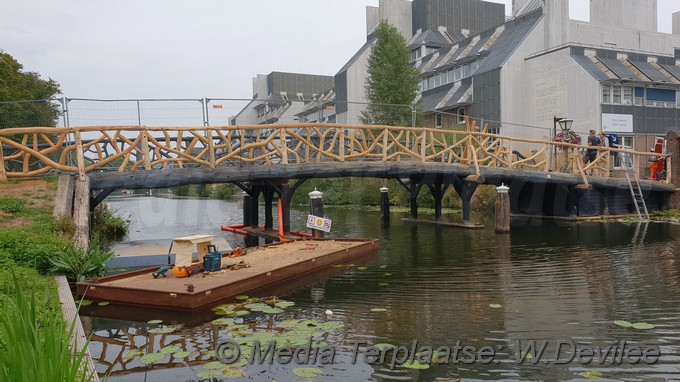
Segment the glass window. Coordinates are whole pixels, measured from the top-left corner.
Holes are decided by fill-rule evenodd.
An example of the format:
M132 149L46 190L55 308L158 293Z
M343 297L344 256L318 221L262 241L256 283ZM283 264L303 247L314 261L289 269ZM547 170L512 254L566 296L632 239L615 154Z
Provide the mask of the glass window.
M623 87L623 104L626 105L632 105L633 103L633 88L629 87Z
M603 85L602 88L602 103L607 104L611 103L611 87L608 85Z
M626 136L618 135L617 138L617 144L621 149L625 149L634 150L634 136ZM618 169L622 169L623 167L622 155L620 153L615 156L614 163L614 168ZM633 163L633 167L635 167L634 160L635 162L635 157L631 155L631 160Z
M442 126L442 116L440 113L436 113L435 116L435 127L437 128L441 128Z
M434 77L429 77L428 80L428 88L430 89L434 88Z
M470 75L470 66L471 65L467 64L463 66L463 78L469 77Z
M441 78L441 74L437 74L436 76L435 74L435 81L434 86L437 87L441 86L442 85Z
M456 111L457 116L457 120L458 124L462 124L465 123L465 112L464 108L458 108Z
M454 72L456 81L461 79L462 77L462 67L457 67Z
M612 103L617 104L621 104L621 87L619 86L613 86L612 89L612 93L613 95L612 99Z

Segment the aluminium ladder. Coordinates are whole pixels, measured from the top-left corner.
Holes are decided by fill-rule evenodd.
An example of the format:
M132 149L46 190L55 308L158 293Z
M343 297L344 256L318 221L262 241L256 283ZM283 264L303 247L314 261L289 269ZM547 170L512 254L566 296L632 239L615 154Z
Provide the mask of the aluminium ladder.
M633 164L630 154L622 152L621 155L622 162L628 182L630 192L634 202L635 209L639 219L649 220L649 213L641 189L638 176Z

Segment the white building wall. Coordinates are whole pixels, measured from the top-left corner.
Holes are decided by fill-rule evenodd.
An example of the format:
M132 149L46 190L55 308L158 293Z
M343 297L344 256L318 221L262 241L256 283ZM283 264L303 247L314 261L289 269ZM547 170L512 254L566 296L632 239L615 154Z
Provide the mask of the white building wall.
M352 67L347 72L347 97L349 101L344 123L355 124L361 124L361 113L366 107L367 102L365 90L366 85L368 61L371 53L371 49L367 49L356 61Z
M379 0L379 20L385 20L396 28L401 33L405 40L409 40L412 36L412 2L405 0Z
M623 28L655 32L658 30L657 25L657 17L658 13L657 0L590 0L590 21L599 24L617 26Z
M672 18L672 33L675 34L680 34L680 12L675 12L677 13L673 13Z
M595 46L603 49L635 51L645 53L669 55L674 55L674 47L680 47L680 35L635 30L605 25L599 25L591 23L571 20L569 23L569 34L571 41L578 44Z
M547 52L545 48L546 41L542 33L547 19L542 19L533 31L501 70L501 115L503 122L503 134L526 138L543 140L548 139L553 128L553 117L574 119L573 130L584 134L592 128L598 130L600 125L600 95L599 83L584 69L570 57L570 48L566 47ZM526 128L520 125L541 127L547 130Z
M379 24L380 18L380 12L378 7L368 6L366 8L366 36Z

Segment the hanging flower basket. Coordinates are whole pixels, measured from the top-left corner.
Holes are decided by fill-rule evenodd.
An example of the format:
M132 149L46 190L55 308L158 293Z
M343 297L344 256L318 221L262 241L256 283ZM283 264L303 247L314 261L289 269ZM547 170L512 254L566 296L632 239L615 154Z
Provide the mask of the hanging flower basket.
M579 145L581 144L581 136L575 132L570 129L566 130L564 130L556 135L553 140L555 142L567 143Z

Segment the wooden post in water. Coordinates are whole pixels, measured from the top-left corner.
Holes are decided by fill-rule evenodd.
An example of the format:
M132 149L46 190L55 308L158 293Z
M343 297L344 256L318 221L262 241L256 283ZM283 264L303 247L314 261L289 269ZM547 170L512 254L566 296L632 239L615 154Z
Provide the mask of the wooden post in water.
M495 205L496 227L496 233L510 233L510 211L509 188L503 184L501 186L496 188L497 192L496 204Z
M385 221L389 221L390 219L390 209L389 196L388 191L390 190L386 187L382 187L381 189L380 187L380 209L382 216L382 220Z
M251 216L251 208L252 200L251 196L244 191L243 193L242 191L243 197L243 220L242 222L245 227L247 227L251 226L252 219Z
M323 193L319 191L315 188L316 189L308 194L310 199L310 215L325 218L324 214ZM312 236L315 238L320 238L324 237L324 232L319 230L312 229Z

